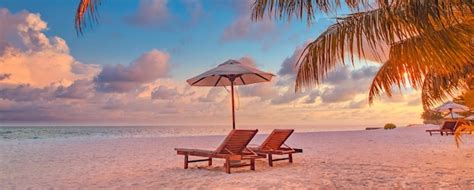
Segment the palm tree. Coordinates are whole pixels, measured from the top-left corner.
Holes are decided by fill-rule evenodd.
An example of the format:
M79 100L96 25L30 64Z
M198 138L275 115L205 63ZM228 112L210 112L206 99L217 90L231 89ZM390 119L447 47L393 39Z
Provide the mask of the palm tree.
M372 5L366 0L345 0L345 4L355 13L341 17L337 17L337 22L331 26L317 38L306 46L296 65L298 69L296 83L296 90L320 84L330 70L335 68L339 64L346 64L344 59L349 58L354 65L355 57L364 58L368 51L380 57L384 46L390 46L388 60L382 63L378 72L374 78L369 91L369 102L372 103L375 97L384 94L391 96L394 87L402 88L410 85L413 89L422 89L422 100L425 110L460 91L468 88L467 79L472 76L474 65L474 9L472 0L375 0ZM306 19L308 24L312 24L317 10L327 14L341 7L342 0L256 0L254 5L252 18L257 21L261 19L266 15L279 19Z
M333 13L345 3L354 13L337 18L337 23L331 26L312 42L307 45L296 64L298 69L296 81L296 90L319 85L330 71L340 64L346 65L345 58L350 58L352 65L357 58L365 58L367 51L381 57L381 52L386 46L390 47L388 60L382 63L378 72L374 78L369 91L369 102L372 103L375 97L385 94L391 97L394 86L400 88L410 85L413 89L422 89L422 100L425 110L461 91L468 88L467 79L472 76L474 65L474 14L473 0L376 0L372 1L364 0L255 0L252 17L256 21L260 20L266 15L278 19L305 19L309 25L313 24L316 12ZM77 9L75 24L78 33L82 33L86 24L84 16L88 15L91 22L97 21L96 8L102 0L81 0Z

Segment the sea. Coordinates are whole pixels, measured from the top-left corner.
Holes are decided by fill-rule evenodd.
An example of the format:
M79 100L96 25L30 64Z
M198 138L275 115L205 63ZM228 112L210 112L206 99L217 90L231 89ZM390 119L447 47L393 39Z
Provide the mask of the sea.
M56 126L51 125L37 126L16 126L0 125L0 141L36 140L49 139L66 139L89 138L132 138L155 137L195 136L224 135L228 134L232 127L228 125L179 125L157 126L107 126L103 125L99 126ZM259 133L270 133L273 129L278 128L282 129L289 128L295 129L295 132L309 132L332 131L342 131L363 130L367 127L375 127L373 126L339 125L283 125L279 126L271 125L246 125L244 126L238 126L237 129L259 129Z

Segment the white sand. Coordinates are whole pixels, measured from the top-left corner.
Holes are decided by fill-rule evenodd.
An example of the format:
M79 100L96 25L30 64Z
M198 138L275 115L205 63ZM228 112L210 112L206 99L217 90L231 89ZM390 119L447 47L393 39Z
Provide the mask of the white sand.
M295 134L290 138L288 144L305 149L304 153L295 155L293 165L286 162L276 162L272 169L264 160L258 161L256 171L251 171L246 168L234 169L230 175L223 172L222 161L215 161L213 168L205 167L206 163L191 163L191 168L186 170L182 168L183 157L175 154L174 147L207 148L218 146L223 136L195 137L131 138L107 139L94 138L78 139L54 139L13 142L0 142L0 189L43 189L52 187L58 189L76 189L80 187L87 189L105 188L110 189L176 189L241 188L266 189L270 188L299 189L313 188L318 189L348 188L353 189L373 188L378 189L392 188L427 189L474 189L474 137L465 137L465 144L459 149L455 148L453 136L430 136L424 132L425 127L391 129L389 130L305 133ZM260 143L265 135L260 135L251 143Z

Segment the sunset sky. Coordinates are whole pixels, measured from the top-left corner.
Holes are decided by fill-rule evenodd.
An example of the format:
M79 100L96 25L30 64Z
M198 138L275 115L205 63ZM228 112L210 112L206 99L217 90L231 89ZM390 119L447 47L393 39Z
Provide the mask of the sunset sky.
M230 94L223 88L190 87L185 80L212 68L230 58L254 64L260 69L278 75L272 82L239 87L238 96L237 124L303 124L326 125L371 125L391 122L398 124L420 123L421 105L419 92L406 89L403 96L398 94L391 98L382 97L371 106L367 103L368 89L374 75L378 69L376 61L362 60L352 66L342 67L331 73L322 85L298 93L294 92L295 71L293 65L305 44L314 39L335 21L333 15L319 14L311 27L304 21L276 21L268 19L257 22L250 21L250 7L253 1L147 0L104 0L99 8L99 23L87 28L83 36L77 36L74 27L74 17L78 0L1 0L0 5L0 120L2 124L144 124L157 125L180 124L231 124ZM348 12L343 9L338 13Z

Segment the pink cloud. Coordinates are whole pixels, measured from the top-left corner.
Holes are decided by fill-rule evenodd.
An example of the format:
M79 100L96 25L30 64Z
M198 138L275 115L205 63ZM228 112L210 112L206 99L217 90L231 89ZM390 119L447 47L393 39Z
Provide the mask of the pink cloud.
M249 39L256 40L271 36L276 34L272 34L276 27L273 21L266 17L262 20L255 22L251 20L251 8L254 1L252 0L242 0L240 1L232 1L233 6L237 15L235 20L231 24L225 28L223 33L221 37L221 41L226 42L238 40L244 40Z
M255 60L251 57L249 56L245 56L237 60L238 61L242 63L242 64L246 64L251 66L256 67L256 65Z
M282 63L279 72L278 70L278 75L283 76L292 76L296 75L297 71L296 65L299 58L304 49L309 43L309 40L302 45L297 47L296 49L291 56L286 58Z
M78 80L74 81L74 83L67 87L61 86L57 88L55 93L55 97L61 98L78 99L87 99L93 97L95 93L94 89L94 85L93 81L84 79L82 80Z
M0 82L2 80L9 79L11 75L10 73L2 73L4 74L0 74Z
M168 0L140 0L139 3L139 8L137 12L130 16L126 18L127 21L132 24L141 26L145 26L162 24L166 22L170 19L171 16L169 10L167 6Z
M163 26L161 29L168 31L184 30L189 28L195 26L206 13L202 4L201 0L176 0L178 3L178 5L184 7L186 18L184 19L170 11L169 7L169 3L176 1L160 0L139 0L139 6L135 13L129 15L124 18L124 21L132 25L143 27Z
M39 14L30 13L26 11L23 11L15 14L11 14L8 9L0 8L0 46L4 46L0 50L4 50L4 48L10 46L14 46L22 50L27 50L40 51L48 49L63 53L68 53L69 49L67 45L64 40L56 36L49 38L42 32L48 29L47 23L42 20Z
M29 85L19 85L12 88L7 87L3 85L0 89L0 98L8 100L17 101L26 101L43 100L52 99L55 91L55 87L53 86L49 86L42 88L36 88Z
M171 66L168 61L170 57L169 54L162 52L158 50L154 49L141 55L139 58L127 66L119 65L106 65L96 78L96 80L98 87L101 91L112 92L125 92L139 88L143 84L151 82L159 78L163 78L168 77Z
M170 100L174 99L178 96L181 95L177 90L176 88L171 88L164 86L160 86L156 88L151 92L151 98L154 99Z
M283 105L291 103L301 99L301 98L306 97L307 93L295 93L294 89L288 88L282 93L279 93L275 95L276 96L271 99L271 104L276 105Z
M271 82L266 83L258 84L257 84L239 87L239 94L243 97L258 97L262 100L268 100L272 99L277 96L279 92L277 88L275 88L275 84Z
M216 102L222 98L224 90L225 89L221 87L219 88L215 87L217 88L212 88L208 91L207 95L203 96L198 98L198 101L203 102Z
M366 66L356 69L350 70L346 67L341 66L332 71L328 73L326 79L322 82L327 87L319 89L320 93L319 96L323 104L324 103L330 104L333 103L339 103L343 102L352 101L356 98L357 95L362 95L366 96L369 87L372 80L378 69L378 66Z
M45 87L53 83L58 83L68 85L78 79L88 78L94 75L99 71L97 65L84 64L77 61L69 54L69 49L67 43L61 38L56 36L48 37L43 33L47 28L47 23L42 20L39 14L35 14L24 11L14 14L10 13L7 9L0 9L0 70L3 73L8 73L8 77L1 78L0 84L29 84L33 86ZM81 72L76 72L75 68L81 68Z

